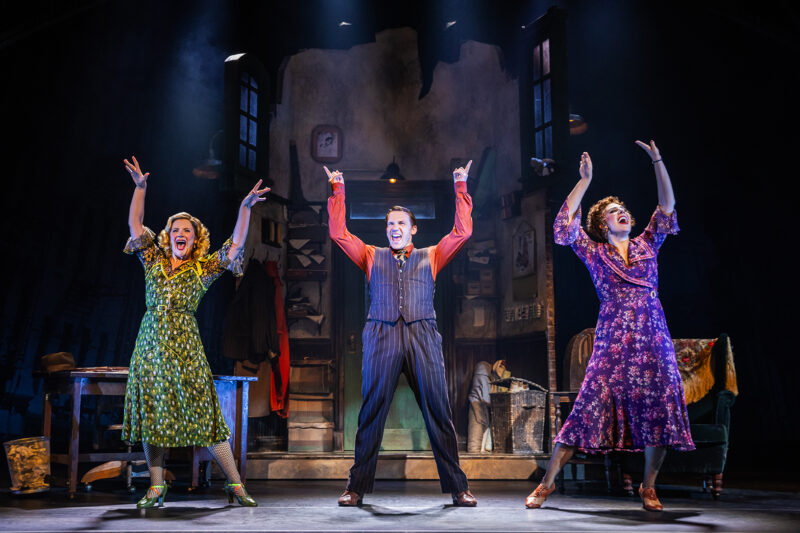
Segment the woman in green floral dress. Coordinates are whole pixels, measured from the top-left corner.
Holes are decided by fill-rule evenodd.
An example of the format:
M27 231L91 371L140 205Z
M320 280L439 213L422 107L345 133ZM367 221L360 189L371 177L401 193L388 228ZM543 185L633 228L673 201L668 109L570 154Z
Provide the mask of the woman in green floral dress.
M142 441L152 483L146 495L138 502L137 507L146 508L163 505L166 488L163 478L163 459L165 448L183 446L206 446L227 476L226 492L231 503L235 497L241 505L257 506L242 484L228 440L231 432L224 421L194 314L201 299L211 284L227 269L237 276L242 275L242 259L252 205L264 200L269 188L259 189L261 180L242 201L233 235L218 251L208 254L210 243L208 230L198 219L186 213L177 213L169 218L165 228L157 238L151 230L143 225L144 203L149 173L142 173L138 162L134 156L131 163L126 159L124 163L135 184L129 215L130 238L124 251L138 256L144 266L147 310L142 321L131 360L126 395L122 438L130 442Z

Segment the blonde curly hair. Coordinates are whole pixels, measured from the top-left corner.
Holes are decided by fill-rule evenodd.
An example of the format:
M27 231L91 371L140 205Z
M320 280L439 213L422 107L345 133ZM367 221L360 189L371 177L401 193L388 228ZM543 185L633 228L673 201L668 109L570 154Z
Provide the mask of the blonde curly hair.
M594 203L589 210L586 218L586 231L594 238L602 242L607 242L607 226L605 218L605 211L609 204L614 203L618 204L627 210L625 205L617 196L608 196ZM635 220L631 213L630 218L631 227L635 226Z
M192 259L196 260L204 256L208 251L210 247L210 233L206 227L200 220L186 212L179 212L169 217L165 227L160 233L158 239L159 246L167 253L171 253L171 246L169 233L175 220L183 219L190 221L193 227L195 235L195 239L192 251Z

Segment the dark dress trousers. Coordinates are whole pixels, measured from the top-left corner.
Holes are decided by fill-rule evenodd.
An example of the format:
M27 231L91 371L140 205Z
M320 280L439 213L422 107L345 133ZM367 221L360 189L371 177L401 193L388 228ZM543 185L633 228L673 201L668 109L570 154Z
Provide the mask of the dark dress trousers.
M443 492L456 493L468 490L468 481L459 464L457 444L447 391L441 336L437 330L433 300L435 284L432 274L428 248L412 250L402 265L389 248L376 248L369 284L371 304L363 334L362 405L359 413L354 465L351 469L347 489L363 495L372 492L378 456L386 419L400 374L404 373L422 411L437 467Z

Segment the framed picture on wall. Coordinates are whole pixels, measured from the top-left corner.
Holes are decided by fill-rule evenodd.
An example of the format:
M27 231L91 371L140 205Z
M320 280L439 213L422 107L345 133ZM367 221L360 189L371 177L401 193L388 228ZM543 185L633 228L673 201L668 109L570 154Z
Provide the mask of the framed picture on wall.
M312 130L311 141L311 155L314 160L321 163L336 163L342 158L343 136L341 129L336 126L328 125L318 125Z
M528 224L522 224L513 235L512 240L512 278L519 278L531 275L536 273L535 252L535 232Z

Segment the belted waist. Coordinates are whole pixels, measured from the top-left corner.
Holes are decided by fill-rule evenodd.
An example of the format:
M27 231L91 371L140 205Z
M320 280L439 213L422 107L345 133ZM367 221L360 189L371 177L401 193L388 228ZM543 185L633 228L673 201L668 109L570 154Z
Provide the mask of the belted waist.
M193 312L187 308L183 307L173 307L163 304L155 306L148 306L146 311L152 311L160 313L172 312L193 315Z
M658 298L658 290L645 287L641 287L641 288L621 290L605 297L600 296L601 302L623 300L633 298L651 298L653 299Z

